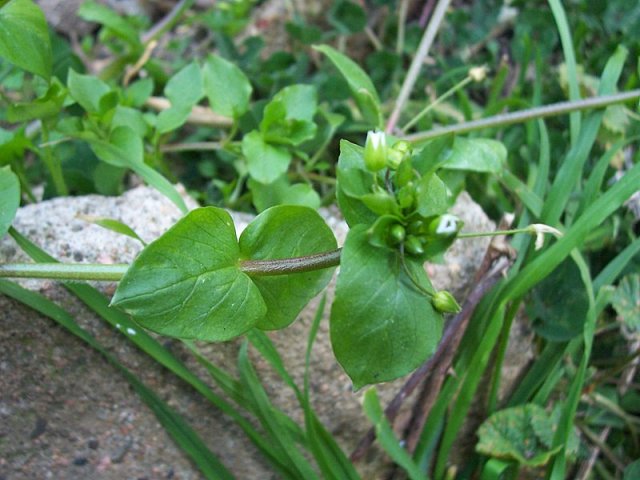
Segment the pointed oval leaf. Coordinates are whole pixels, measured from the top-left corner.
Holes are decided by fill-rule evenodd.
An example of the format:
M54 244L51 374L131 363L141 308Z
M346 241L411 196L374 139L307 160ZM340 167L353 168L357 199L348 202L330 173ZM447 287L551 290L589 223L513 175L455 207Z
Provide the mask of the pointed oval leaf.
M73 99L81 105L87 112L96 113L100 111L100 100L111 91L110 87L105 82L94 76L80 74L71 69L69 72L67 81L69 92Z
M265 141L259 131L253 131L243 137L242 144L242 152L246 159L249 172L252 178L262 183L271 183L275 181L287 171L291 159L291 155L288 150L271 145Z
M331 230L317 212L309 207L285 205L270 208L256 217L243 232L240 238L240 255L242 259L261 260L269 260L304 256L334 250L337 246L335 238ZM256 276L251 278L260 291L267 305L267 314L256 324L259 328L268 330L284 328L293 322L303 307L327 285L333 273L333 267L321 270L276 276Z
M20 187L18 178L11 170L9 166L0 168L0 238L4 236L12 223L20 203Z
M378 383L395 379L408 373L419 366L433 351L441 336L442 318L432 307L430 299L416 288L404 271L398 252L377 248L369 244L366 225L357 225L350 230L342 252L340 271L337 281L335 299L332 307L330 325L331 342L337 359L352 380L356 389L368 384ZM424 289L433 290L421 263L407 259L408 268Z
M12 0L2 3L0 10L0 56L19 67L23 69L36 74L48 80L51 76L52 64L52 52L50 38L45 17L41 9L32 0Z
M446 161L442 164L442 168L453 170L465 170L478 172L501 173L506 163L507 154L506 147L499 141L488 139L481 139L477 138L471 139L455 137L452 150Z
M421 177L417 186L415 195L417 204L417 211L422 217L426 217L443 214L449 209L449 194L446 184L434 173Z
M207 59L203 67L204 86L211 108L217 113L237 119L248 110L249 102L252 91L252 87L249 81L245 75L237 66L217 55L210 55Z
M247 275L238 267L239 249L232 220L226 211L213 207L195 209L184 217L162 236L147 246L133 263L121 281L111 304L124 308L142 326L164 335L186 339L195 339L209 341L225 341L245 333L266 313L266 307L258 289Z
M370 78L362 68L352 60L333 48L327 45L322 45L312 47L316 50L326 55L340 72L346 80L358 106L368 122L375 126L380 127L381 116L380 113L380 102L378 94Z

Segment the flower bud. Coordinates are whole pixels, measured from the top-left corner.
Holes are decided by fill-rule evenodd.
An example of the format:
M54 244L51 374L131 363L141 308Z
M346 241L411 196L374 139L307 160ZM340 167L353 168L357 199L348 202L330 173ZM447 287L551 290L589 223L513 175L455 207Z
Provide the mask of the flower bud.
M422 243L418 237L411 235L406 238L406 240L404 245L407 252L413 255L418 256L424 254L424 249Z
M367 135L364 151L364 161L367 169L374 172L381 170L386 166L388 151L386 143L386 137L384 132L376 131L369 131Z
M442 313L457 313L462 309L450 292L442 290L435 293L432 298L432 304L434 308L438 311Z
M398 141L391 148L388 153L387 160L387 165L390 169L395 170L399 167L403 160L409 156L411 147L408 142L404 141Z
M403 241L404 241L406 234L405 228L400 224L396 224L391 227L389 234L393 242L397 244Z

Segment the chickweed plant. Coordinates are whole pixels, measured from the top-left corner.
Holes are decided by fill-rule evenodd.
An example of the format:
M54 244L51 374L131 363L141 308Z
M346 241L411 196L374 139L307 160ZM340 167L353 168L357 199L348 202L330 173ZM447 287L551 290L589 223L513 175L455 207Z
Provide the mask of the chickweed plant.
M603 36L591 21L588 3L571 23L560 0L455 7L445 0L418 5L404 0L376 3L375 7L343 0L333 3L322 30L289 4L288 34L292 49L261 57L261 37L236 38L249 22L253 1L220 2L207 13L194 10L194 1L181 0L154 26L146 18L123 18L98 3L85 2L78 15L101 25L98 33L73 44L49 31L43 11L31 0L0 0L0 122L0 235L10 234L35 263L0 265L0 277L56 278L111 325L139 332L126 337L235 421L282 479L357 479L357 466L374 439L409 478L514 478L535 468L550 478L638 478L638 400L639 282L637 114L638 74L625 67L630 52L639 53L639 33L592 60L575 52ZM130 265L61 264L10 225L21 203L36 201L31 186L44 183L46 197L88 193L119 194L132 174L167 196L185 215L163 235L146 246ZM334 301L330 307L330 339L336 359L351 379L355 390L410 375L395 401L383 409L372 386L365 392L363 407L374 429L348 457L311 408L308 361L325 303L321 301L308 342L305 386L293 382L265 331L287 328L308 303L324 291L339 264ZM0 291L47 315L106 356L121 371L206 478L233 478L231 473L181 417L112 356L60 306L3 278ZM453 242L480 235L509 236L507 248L491 247L467 299L433 288L423 264L440 260ZM536 334L536 357L512 393L499 399L502 366L514 318L524 309ZM293 429L280 423L246 352L251 343L277 370L300 402L306 421ZM514 228L472 233L448 210L465 187L494 215L516 212ZM221 342L246 336L238 361L239 379L215 367L199 353L193 341ZM183 340L227 396L219 395L144 330ZM475 450L460 464L451 465L452 448L473 407L482 414ZM336 203L350 230L341 248L316 208ZM204 57L173 32L180 23L209 33ZM422 390L405 431L392 429L400 404L418 386ZM227 208L248 209L258 214L238 238ZM173 183L179 178L205 206L189 212ZM349 46L354 37L370 41L362 65L350 57ZM90 280L119 282L111 300L84 282ZM611 22L612 7L602 7L605 25L623 40L628 28ZM93 219L103 227L136 237L130 228L112 219ZM495 54L512 31L510 60ZM603 363L604 350L614 351L614 362ZM98 49L108 61L92 61Z

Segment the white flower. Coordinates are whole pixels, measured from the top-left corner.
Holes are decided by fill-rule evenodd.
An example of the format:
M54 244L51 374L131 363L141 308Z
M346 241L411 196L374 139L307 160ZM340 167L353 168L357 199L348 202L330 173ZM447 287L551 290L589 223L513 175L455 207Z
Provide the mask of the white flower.
M457 233L458 227L460 220L457 216L449 214L445 214L440 217L438 225L436 229L436 234L443 235L447 235Z
M544 234L548 233L552 234L558 238L564 235L559 230L553 227L543 224L533 224L528 227L530 233L536 236L535 245L535 250L539 250L543 247L544 241Z
M480 66L478 67L474 67L470 69L468 74L471 79L475 82L479 82L483 81L486 77L488 69L486 66Z

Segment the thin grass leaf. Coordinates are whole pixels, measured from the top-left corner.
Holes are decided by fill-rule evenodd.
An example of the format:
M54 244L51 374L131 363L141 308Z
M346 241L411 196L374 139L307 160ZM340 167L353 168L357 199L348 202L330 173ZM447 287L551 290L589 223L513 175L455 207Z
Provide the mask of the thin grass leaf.
M92 336L85 330L79 326L73 317L57 305L38 293L25 289L14 283L6 280L0 280L0 292L15 299L55 321L103 355L115 367L123 374L143 400L152 410L160 422L177 444L193 461L207 479L218 480L227 480L235 478L201 440L197 434L182 418L179 414L172 409L115 358Z
M588 267L584 259L576 249L571 255L579 269L581 278L587 292L589 303L589 308L583 334L584 349L578 370L573 380L555 433L552 447L562 446L560 452L553 458L550 480L561 480L566 478L566 446L572 431L573 423L582 391L592 347L597 315L595 307L596 303L593 287Z
M352 463L348 459L331 434L318 419L311 404L310 393L310 363L312 350L320 323L322 319L326 303L326 294L324 294L316 311L309 333L305 358L304 388L301 403L304 412L309 448L315 459L324 478L331 479L338 479L359 480L360 478Z
M543 200L534 193L519 179L506 169L502 174L500 178L505 185L517 196L524 205L534 216L539 217L543 206Z
M577 139L568 153L557 173L544 207L541 217L542 222L551 225L557 225L561 215L565 208L570 195L574 192L581 176L584 165L591 151L599 130L604 112L600 111L590 115L584 123ZM626 49L620 47L608 61L603 72L599 89L599 94L606 94L613 93L627 55Z
M567 69L569 89L569 97L571 101L580 100L580 91L577 76L577 67L573 43L565 11L560 0L549 0L549 4L556 23L562 46ZM581 116L580 112L571 112L570 117L571 143L575 145L578 140L578 136L581 129Z
M239 414L230 414L225 412L235 421L240 425L259 451L263 454L265 458L282 477L288 479L295 479L295 473L290 469L288 460L285 454L273 446L273 443L264 435L258 432L244 417ZM194 343L189 341L182 342L190 349L200 364L204 366L214 381L223 391L228 396L238 405L245 409L249 414L255 415L255 410L252 404L246 402L244 392L241 383L225 372L213 364L205 357L200 353Z
M270 435L274 445L278 450L288 458L290 468L298 478L310 479L318 479L317 475L311 466L301 453L296 444L296 440L287 426L282 424L282 413L272 405L253 368L248 357L248 345L245 341L242 346L238 358L238 363L242 385L246 390L246 398L254 403L259 421Z
M375 428L376 436L380 444L393 461L404 469L412 480L424 480L428 477L422 472L405 449L401 445L394 433L392 428L384 414L383 410L379 402L375 388L370 388L365 392L363 406L365 414L373 424Z
M594 290L598 291L606 285L613 284L626 267L640 250L640 238L637 238L614 258L607 265L596 277L593 282Z
M146 242L129 226L122 222L111 218L83 215L79 215L78 218L97 225L101 227L119 234L125 235L138 241L144 246L146 246Z
M451 412L447 420L436 462L434 472L434 478L442 478L446 470L448 457L459 430L463 424L478 386L491 356L503 323L506 302L502 302L492 316L486 331L482 337L482 341L479 347L475 352L465 372L464 378L453 406L449 405Z
M527 403L544 382L547 373L558 365L565 354L568 342L548 342L529 369L524 377L511 396L506 406L511 407L522 404Z
M640 139L640 136L636 136L629 139L616 141L596 163L591 172L585 185L580 204L578 209L576 215L580 215L581 212L596 199L600 191L607 170L613 157L625 146Z
M636 191L640 181L640 163L630 170L614 185L591 205L585 212L560 239L521 271L506 287L505 298L512 299L520 297L526 293L543 279L567 257L573 249L581 245L589 232L600 224L615 211Z

